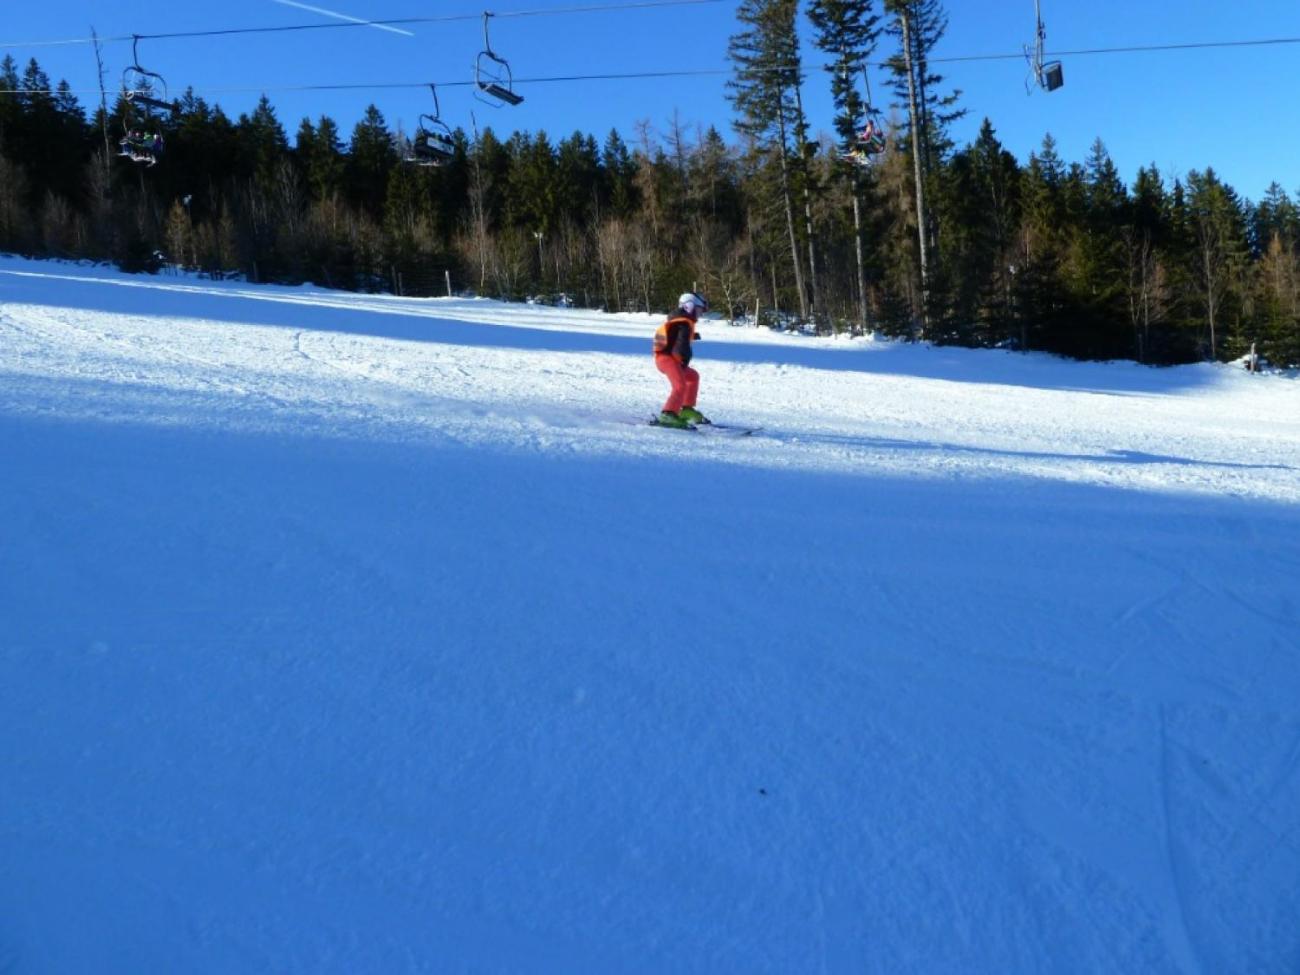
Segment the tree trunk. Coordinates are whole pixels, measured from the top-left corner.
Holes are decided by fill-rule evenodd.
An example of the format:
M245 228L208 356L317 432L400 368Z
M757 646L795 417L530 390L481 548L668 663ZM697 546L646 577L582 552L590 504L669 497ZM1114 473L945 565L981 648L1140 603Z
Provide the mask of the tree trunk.
M859 299L859 320L864 332L871 330L864 254L861 211L861 181L860 174L855 167L852 190L852 205L854 228L854 241Z
M806 144L802 136L802 125L797 124L795 129L796 141L796 149L804 177L802 190L809 266L809 281L811 296L811 309L814 315L822 308L819 292L816 253L815 249L812 212L812 203L807 164ZM800 89L797 80L794 86L797 114L797 122L803 123L803 113Z
M780 129L780 142L778 146L783 200L790 243L792 263L799 302L801 319L808 321L809 313L803 278L795 225L786 152L786 126L783 108L777 113Z
M920 304L920 331L914 338L923 338L928 330L929 280L928 264L927 221L925 205L921 135L922 120L918 108L915 72L912 53L909 16L905 6L899 13L902 30L902 45L908 77L909 111L911 126L919 250L919 264L921 291Z
M106 181L107 195L111 196L111 163L112 151L110 143L108 122L109 122L106 90L104 80L105 69L102 57L102 48L95 28L92 27L92 36L97 66L97 76L101 100L101 125L104 148L104 166Z

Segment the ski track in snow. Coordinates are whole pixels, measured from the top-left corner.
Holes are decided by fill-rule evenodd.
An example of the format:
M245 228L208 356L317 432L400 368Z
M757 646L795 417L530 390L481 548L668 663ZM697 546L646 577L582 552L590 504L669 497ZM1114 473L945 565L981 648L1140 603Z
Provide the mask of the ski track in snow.
M645 426L666 391L648 356L654 316L215 283L0 258L0 796L0 971L859 972L1293 973L1300 969L1300 558L1300 382L1217 364L1162 369L858 340L819 340L707 323L698 350L703 409L720 421L764 428L750 438L694 435Z

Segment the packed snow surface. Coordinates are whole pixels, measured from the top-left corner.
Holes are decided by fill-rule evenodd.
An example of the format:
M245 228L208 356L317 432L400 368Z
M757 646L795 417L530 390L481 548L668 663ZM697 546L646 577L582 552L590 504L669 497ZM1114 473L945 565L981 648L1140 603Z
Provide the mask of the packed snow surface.
M888 342L820 339L703 322L697 356L704 412L757 434L681 433L644 425L667 391L648 354L656 318L457 299L400 299L0 259L0 973L258 972L875 973L1278 973L1300 969L1300 381L1212 364L1163 369Z

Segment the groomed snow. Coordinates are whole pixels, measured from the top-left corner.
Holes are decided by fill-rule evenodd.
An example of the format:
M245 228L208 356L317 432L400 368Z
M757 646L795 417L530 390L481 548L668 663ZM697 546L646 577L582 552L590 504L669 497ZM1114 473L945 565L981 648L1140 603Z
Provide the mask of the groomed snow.
M750 438L645 427L667 389L648 356L655 318L455 299L420 300L205 281L0 258L0 973L34 972L1279 973L1300 970L1300 382L1217 364L1164 369L884 342L814 339L705 322L698 351L705 413L764 430Z

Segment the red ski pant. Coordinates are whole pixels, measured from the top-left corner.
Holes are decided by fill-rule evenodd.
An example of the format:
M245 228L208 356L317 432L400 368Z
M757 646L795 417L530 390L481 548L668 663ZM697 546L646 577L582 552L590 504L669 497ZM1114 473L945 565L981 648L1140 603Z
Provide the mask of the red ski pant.
M676 413L684 406L695 407L697 399L700 378L697 371L682 364L670 354L655 354L656 366L667 378L671 384L671 391L663 408L666 411Z

